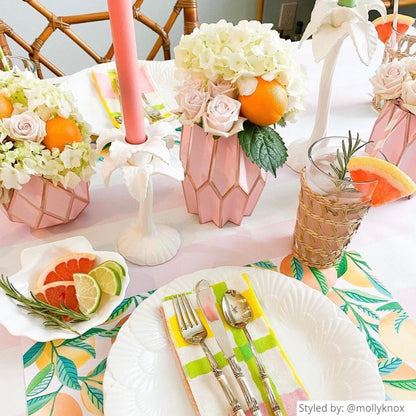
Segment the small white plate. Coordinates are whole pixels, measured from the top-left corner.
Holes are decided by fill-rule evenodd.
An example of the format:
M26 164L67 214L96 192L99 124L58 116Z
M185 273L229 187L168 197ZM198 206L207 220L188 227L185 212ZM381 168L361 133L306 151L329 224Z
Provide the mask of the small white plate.
M78 236L29 248L22 251L21 256L21 270L8 279L18 291L28 297L35 284L36 280L43 269L56 259L70 253L93 253L97 255L96 265L110 259L121 264L126 271L126 275L122 280L122 287L120 295L116 296L103 295L100 306L88 321L71 324L72 328L80 334L106 321L115 307L119 305L124 298L126 290L130 280L127 265L123 257L119 253L108 251L95 251L86 237ZM0 321L12 335L28 337L36 341L46 342L55 339L69 339L78 336L76 333L65 329L44 327L42 318L29 314L17 306L17 302L10 298L0 288Z
M162 287L137 307L120 331L108 357L103 386L104 396L104 412L106 416L130 416L141 415L154 416L167 415L176 416L193 414L193 410L184 388L163 324L160 313L161 303L165 296L191 290L200 279L207 279L212 283L224 281L238 274L247 273L267 317L289 358L313 400L384 400L384 391L375 356L370 350L363 335L337 306L321 293L294 279L273 271L255 268L226 266L212 269L207 269L183 276ZM279 376L278 367L266 362L268 372L272 379ZM222 416L222 411L209 416Z

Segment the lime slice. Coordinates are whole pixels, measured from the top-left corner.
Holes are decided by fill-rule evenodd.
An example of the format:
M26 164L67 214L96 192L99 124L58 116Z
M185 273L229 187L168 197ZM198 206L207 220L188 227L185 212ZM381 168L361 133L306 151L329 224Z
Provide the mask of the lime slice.
M120 277L124 277L126 274L124 267L119 263L115 261L111 260L108 260L100 264L100 266L104 266L110 268L118 273Z
M108 267L100 265L90 271L89 274L91 276L96 280L102 291L104 293L111 295L119 295L121 291L121 285L122 287L121 279L120 275L114 270Z
M79 306L80 311L85 314L89 315L95 312L100 304L102 291L96 280L88 274L82 273L74 273L73 275L76 294L78 300Z

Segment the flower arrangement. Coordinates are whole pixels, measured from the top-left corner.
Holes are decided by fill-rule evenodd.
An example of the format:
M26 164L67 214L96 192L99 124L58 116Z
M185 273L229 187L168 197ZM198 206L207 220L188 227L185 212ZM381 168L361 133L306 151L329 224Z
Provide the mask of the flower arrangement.
M400 60L394 59L393 61L386 63L380 65L376 71L376 73L370 80L373 86L373 90L375 95L380 97L383 101L393 100L397 99L401 106L405 108L413 114L416 114L416 57L411 56L409 57L405 57Z
M29 181L32 175L41 176L49 180L55 185L61 184L65 188L75 188L80 181L88 181L94 172L93 168L97 153L90 147L90 127L83 120L73 103L72 94L63 90L46 80L39 79L32 73L28 71L0 71L0 108L2 109L0 119L0 203L7 203L9 199L9 192L14 189L18 190ZM69 138L70 143L66 143L65 137ZM49 122L51 126L48 133L48 126ZM50 120L54 120L54 127Z
M215 139L228 137L237 133L241 147L249 158L260 167L275 174L275 170L284 164L287 158L287 151L282 138L271 126L277 124L284 126L286 121L295 121L296 116L303 108L303 102L306 90L305 85L306 78L303 67L296 62L296 47L291 41L281 39L277 31L271 29L272 24L262 24L257 21L241 21L237 25L221 20L214 24L203 24L188 35L182 36L180 43L175 48L175 62L177 69L177 78L181 81L176 97L180 122L184 125L198 124L207 133L211 133Z

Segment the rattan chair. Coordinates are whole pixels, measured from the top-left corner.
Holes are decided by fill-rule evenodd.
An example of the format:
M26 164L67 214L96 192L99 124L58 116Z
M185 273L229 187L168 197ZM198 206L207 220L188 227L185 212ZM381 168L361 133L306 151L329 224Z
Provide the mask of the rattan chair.
M41 49L57 29L63 33L98 63L110 62L114 56L113 48L111 44L106 53L102 56L95 51L90 45L71 29L71 25L76 25L109 20L109 15L108 11L62 16L57 16L37 0L23 0L48 20L47 25L37 38L31 43L24 39L10 27L7 23L0 19L0 45L6 55L11 55L11 50L8 41L12 40L25 50L36 65L38 76L43 79L42 65L49 69L52 73L61 77L66 74L41 53ZM162 47L164 60L171 59L171 46L169 36L170 31L180 13L183 12L185 34L191 33L195 27L199 26L198 19L197 0L177 0L166 23L162 26L142 13L140 9L144 0L136 0L132 5L134 19L143 24L158 35L157 39L146 59L153 60Z

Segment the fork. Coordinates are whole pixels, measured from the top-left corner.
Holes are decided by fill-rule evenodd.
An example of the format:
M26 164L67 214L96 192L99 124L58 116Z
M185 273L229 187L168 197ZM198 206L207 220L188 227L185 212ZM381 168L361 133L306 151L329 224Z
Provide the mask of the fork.
M215 376L222 389L233 412L233 416L245 416L245 413L242 409L241 405L234 395L221 369L218 365L214 357L205 342L207 335L207 331L200 320L187 295L183 293L175 295L171 296L176 317L178 321L180 331L185 341L191 344L196 344L201 346L207 358Z

